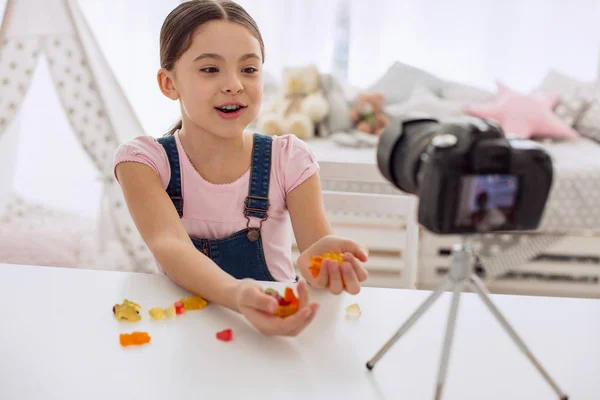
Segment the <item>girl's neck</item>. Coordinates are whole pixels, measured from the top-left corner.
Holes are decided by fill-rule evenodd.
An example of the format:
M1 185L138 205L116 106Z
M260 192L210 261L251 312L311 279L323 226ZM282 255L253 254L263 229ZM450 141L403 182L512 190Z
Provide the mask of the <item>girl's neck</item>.
M252 147L252 136L246 132L231 138L223 138L206 131L198 128L193 130L185 127L179 131L179 138L190 161L198 173L206 180L215 184L225 184L233 182L243 175L250 167Z

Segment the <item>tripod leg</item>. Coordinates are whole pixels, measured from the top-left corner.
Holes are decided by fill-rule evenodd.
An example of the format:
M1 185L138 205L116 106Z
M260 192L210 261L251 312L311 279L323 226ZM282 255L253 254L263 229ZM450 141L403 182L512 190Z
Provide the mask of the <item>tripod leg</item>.
M406 333L410 328L427 310L437 299L442 293L452 286L453 282L449 276L442 281L434 291L419 307L398 330L384 345L376 354L372 359L368 361L366 365L369 370L373 369L375 365L400 337Z
M454 286L452 301L448 317L446 331L438 374L435 397L435 400L440 400L441 398L447 372L447 368L455 329L459 303L461 292L464 284L461 281Z
M486 286L479 276L475 274L471 275L470 279L477 282L479 287L484 291L484 293L488 295L491 294Z
M493 303L486 293L485 286L478 281L471 278L468 283L471 287L479 296L499 322L508 333L519 348L524 353L553 389L561 400L567 400L568 396L562 392L556 383L550 376L535 357L533 355L527 346Z

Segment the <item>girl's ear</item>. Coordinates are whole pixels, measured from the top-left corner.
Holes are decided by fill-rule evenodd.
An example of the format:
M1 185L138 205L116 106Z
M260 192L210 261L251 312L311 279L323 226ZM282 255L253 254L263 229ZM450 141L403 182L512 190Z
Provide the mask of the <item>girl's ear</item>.
M179 100L179 94L175 86L174 82L174 78L173 74L164 68L161 68L157 74L157 79L159 87L162 93L167 97L173 100Z

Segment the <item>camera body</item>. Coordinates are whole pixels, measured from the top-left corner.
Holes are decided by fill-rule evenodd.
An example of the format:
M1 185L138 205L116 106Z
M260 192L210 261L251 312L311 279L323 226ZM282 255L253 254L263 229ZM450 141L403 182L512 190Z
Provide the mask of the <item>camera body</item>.
M393 119L381 136L377 152L378 166L383 175L400 190L417 195L419 199L418 222L427 229L438 234L469 234L485 232L521 231L535 230L539 225L552 184L553 176L552 160L549 155L541 146L530 140L509 139L494 121L465 116L439 120L422 116L408 116L402 119Z

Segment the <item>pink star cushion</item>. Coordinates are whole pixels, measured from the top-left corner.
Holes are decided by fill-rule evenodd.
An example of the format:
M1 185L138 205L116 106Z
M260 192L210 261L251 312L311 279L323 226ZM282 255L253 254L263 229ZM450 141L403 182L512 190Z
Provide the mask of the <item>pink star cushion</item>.
M486 104L470 106L465 109L466 113L476 117L497 120L507 136L515 136L522 139L529 139L533 137L547 137L557 139L576 139L581 136L572 128L563 122L552 110L560 99L560 94L555 92L539 92L528 95L523 95L512 90L503 85L498 83L498 92L494 100Z

